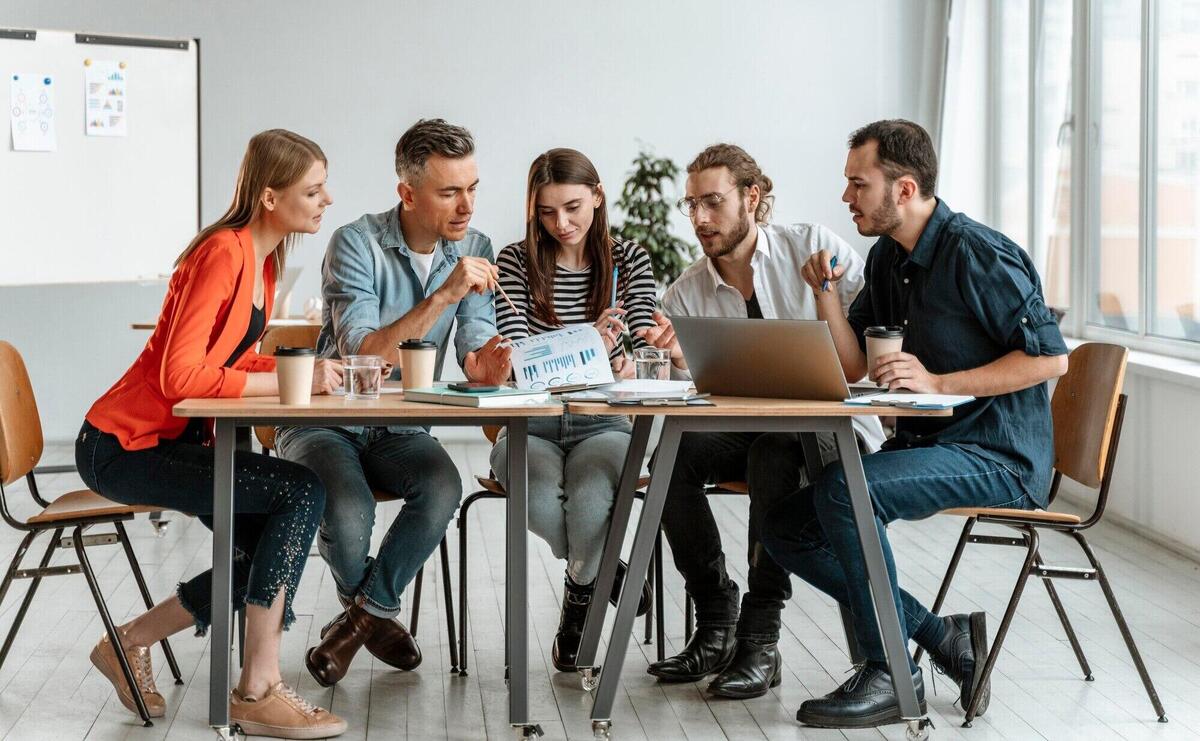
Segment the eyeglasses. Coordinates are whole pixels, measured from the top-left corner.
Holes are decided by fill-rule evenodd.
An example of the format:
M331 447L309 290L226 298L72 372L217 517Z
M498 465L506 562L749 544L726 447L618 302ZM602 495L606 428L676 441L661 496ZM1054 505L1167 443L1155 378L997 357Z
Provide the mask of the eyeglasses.
M698 209L702 207L711 213L718 209L725 200L727 195L740 187L736 185L721 194L712 193L701 196L699 198L685 197L680 199L676 204L680 212L687 217L690 218L694 216Z

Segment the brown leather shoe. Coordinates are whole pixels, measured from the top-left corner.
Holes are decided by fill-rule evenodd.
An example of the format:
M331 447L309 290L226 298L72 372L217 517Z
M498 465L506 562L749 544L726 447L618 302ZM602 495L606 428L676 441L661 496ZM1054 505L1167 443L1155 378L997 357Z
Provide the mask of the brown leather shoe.
M350 605L321 631L322 642L306 651L305 664L313 678L323 687L333 686L345 676L356 653L372 635L381 619L367 613L357 605Z
M376 658L388 665L401 670L410 671L418 667L422 661L422 654L416 641L403 624L397 619L373 618L379 622L374 631L365 641L365 647ZM335 619L322 628L320 635L323 640L339 618ZM349 604L338 595L344 607Z

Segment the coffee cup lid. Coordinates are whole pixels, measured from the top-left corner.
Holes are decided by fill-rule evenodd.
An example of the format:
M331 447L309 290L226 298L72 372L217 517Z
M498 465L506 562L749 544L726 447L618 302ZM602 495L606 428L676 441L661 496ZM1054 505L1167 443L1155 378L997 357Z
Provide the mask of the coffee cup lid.
M410 338L400 343L398 347L403 350L437 349L437 344L431 341L415 338Z
M902 338L905 334L904 328L900 326L872 326L865 329L863 336L877 338Z
M274 354L277 357L312 356L316 354L314 349L309 347L277 347Z

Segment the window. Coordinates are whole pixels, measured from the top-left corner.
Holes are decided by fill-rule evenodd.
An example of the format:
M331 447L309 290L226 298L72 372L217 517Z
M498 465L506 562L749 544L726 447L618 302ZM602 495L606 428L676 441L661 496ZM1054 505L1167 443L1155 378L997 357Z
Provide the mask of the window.
M1032 6L1042 11L1034 52L1036 88L1034 114L1034 153L1035 161L1033 254L1043 269L1043 286L1047 302L1050 306L1066 308L1071 305L1071 275L1072 111L1072 63L1073 15L1072 0L1045 0Z

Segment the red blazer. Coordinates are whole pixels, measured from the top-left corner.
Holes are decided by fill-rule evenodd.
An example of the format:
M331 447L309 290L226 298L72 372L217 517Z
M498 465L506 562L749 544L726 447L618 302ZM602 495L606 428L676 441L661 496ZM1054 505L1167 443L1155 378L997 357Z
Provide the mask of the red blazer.
M128 370L90 409L85 418L100 430L115 435L126 450L139 450L156 446L160 439L174 439L185 430L189 419L172 416L172 405L186 398L241 397L248 373L274 371L275 358L258 354L251 346L229 369L223 366L248 331L253 298L255 254L248 229L222 229L201 243L173 273L155 330L138 358ZM264 315L271 317L275 280L273 259L268 259L264 266Z

